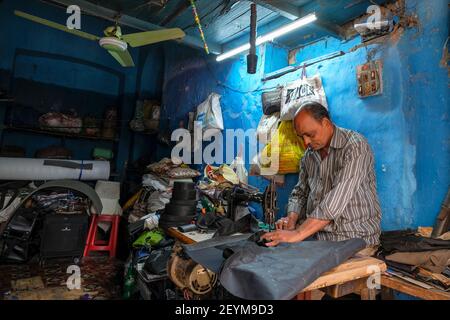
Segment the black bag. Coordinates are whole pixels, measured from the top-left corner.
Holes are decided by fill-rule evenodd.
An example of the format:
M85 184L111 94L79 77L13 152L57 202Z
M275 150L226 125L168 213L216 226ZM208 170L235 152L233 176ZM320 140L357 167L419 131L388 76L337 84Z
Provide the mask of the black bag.
M144 270L151 274L157 275L161 275L166 274L167 270L167 264L170 257L172 253L172 248L173 247L169 246L158 250L154 250L151 252L144 265Z
M78 257L82 256L86 242L88 226L88 215L83 214L79 215L50 214L45 217L44 222L40 252L41 259L59 257Z
M270 115L281 110L281 106L282 90L278 89L273 91L268 92L264 92L262 95L262 99L263 113L266 115Z

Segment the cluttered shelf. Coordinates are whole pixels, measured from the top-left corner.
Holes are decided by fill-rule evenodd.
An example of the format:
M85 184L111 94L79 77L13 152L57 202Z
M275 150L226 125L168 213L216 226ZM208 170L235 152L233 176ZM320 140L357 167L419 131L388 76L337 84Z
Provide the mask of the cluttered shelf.
M32 128L21 127L11 126L3 126L3 130L13 131L20 132L26 132L36 134L50 135L68 138L80 139L97 140L109 141L113 142L117 142L120 140L116 137L117 138L110 138L98 136L92 136L75 133L61 132L47 130Z

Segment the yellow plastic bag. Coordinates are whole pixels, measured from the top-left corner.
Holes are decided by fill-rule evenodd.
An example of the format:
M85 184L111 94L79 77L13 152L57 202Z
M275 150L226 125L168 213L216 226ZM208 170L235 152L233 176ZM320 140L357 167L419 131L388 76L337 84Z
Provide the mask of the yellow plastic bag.
M297 136L293 126L293 121L282 121L279 126L276 133L272 138L268 145L263 149L262 154L265 159L276 159L273 157L278 157L278 174L282 174L295 173L299 172L300 161L304 154L305 148L301 139ZM273 162L271 161L261 167L269 167Z

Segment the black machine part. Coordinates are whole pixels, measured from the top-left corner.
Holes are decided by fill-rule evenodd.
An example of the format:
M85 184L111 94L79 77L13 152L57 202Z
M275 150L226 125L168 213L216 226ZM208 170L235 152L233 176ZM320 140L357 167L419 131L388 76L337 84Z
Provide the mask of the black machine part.
M250 74L255 74L256 72L258 60L258 56L256 54L256 49L257 27L257 7L256 3L251 3L251 7L250 9L251 13L250 28L250 50L248 55L247 56L247 72Z
M432 232L432 238L437 238L448 231L450 227L450 187L443 203L442 204L441 209Z
M262 206L266 223L273 227L276 218L276 214L278 210L277 205L277 196L275 183L272 179L270 185L266 188L264 193L255 192L251 192L243 188L239 187L228 188L223 190L221 194L221 198L227 202L227 217L234 221L240 217L236 217L236 210L237 206L251 202L260 203Z
M213 272L185 256L183 253L182 247L177 243L173 248L172 254L167 264L167 272L169 277L178 288L184 292L186 290L198 296L203 296L211 292L216 284L218 276Z
M222 191L221 198L227 202L227 217L233 221L236 221L236 207L241 204L251 202L263 203L263 198L264 198L262 193L252 193L242 188L238 187L231 188L227 188Z
M274 229L275 228L275 224L276 216L278 211L277 204L277 195L275 182L272 178L269 185L265 190L264 195L263 209L264 213L265 221L270 227Z

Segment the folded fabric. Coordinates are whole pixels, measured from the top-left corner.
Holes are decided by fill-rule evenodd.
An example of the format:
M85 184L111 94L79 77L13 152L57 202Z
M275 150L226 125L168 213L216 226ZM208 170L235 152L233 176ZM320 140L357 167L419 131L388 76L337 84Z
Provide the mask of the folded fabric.
M385 256L386 255L397 252L419 252L439 250L450 249L450 241L443 240L439 239L435 239L427 238L415 235L415 231L411 230L403 230L401 231L393 231L383 232L380 238L382 250Z
M450 250L433 250L435 251L415 252L398 252L391 255L385 256L386 260L391 261L398 263L405 264L412 266L421 267L426 269L434 273L442 273L446 268L449 262L450 256Z

